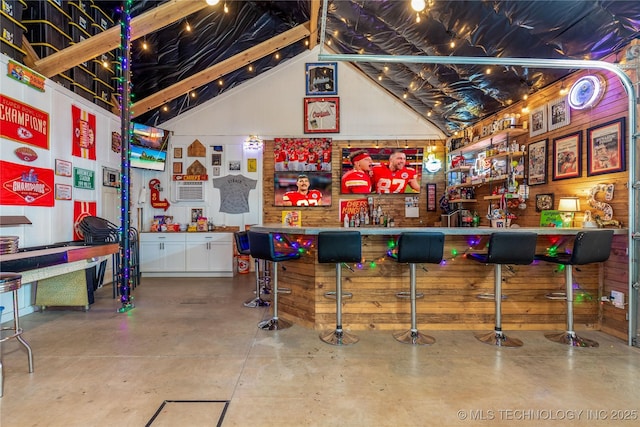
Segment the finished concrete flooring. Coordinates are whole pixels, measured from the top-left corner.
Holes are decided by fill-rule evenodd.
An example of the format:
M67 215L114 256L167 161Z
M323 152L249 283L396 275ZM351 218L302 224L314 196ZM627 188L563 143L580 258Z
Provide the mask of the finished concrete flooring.
M241 275L231 279L146 279L133 291L135 310L118 314L119 302L111 298L111 285L99 289L90 311L52 309L21 317L24 335L34 351L35 372L28 374L26 352L14 339L2 345L5 378L4 395L0 400L0 427L64 426L187 426L484 426L616 426L637 425L640 414L640 350L620 340L597 332L586 332L582 335L599 341L600 348L571 348L548 341L540 331L512 333L526 343L519 349L500 349L478 342L470 331L429 331L437 340L433 346L414 347L396 342L389 331L356 331L361 342L348 347L334 347L319 341L318 332L297 326L281 331L257 330L256 323L267 316L269 308L243 308L242 302L252 296L252 275Z

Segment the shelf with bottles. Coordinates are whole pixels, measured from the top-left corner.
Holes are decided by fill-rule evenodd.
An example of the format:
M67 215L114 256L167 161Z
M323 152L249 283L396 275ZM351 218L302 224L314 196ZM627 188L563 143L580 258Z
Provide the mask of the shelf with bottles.
M461 147L452 150L447 153L451 157L481 151L491 147L496 147L501 144L506 142L507 144L513 138L527 134L529 132L527 129L517 128L507 128L473 142L471 142Z
M479 200L475 199L453 199L449 200L449 203L475 203Z

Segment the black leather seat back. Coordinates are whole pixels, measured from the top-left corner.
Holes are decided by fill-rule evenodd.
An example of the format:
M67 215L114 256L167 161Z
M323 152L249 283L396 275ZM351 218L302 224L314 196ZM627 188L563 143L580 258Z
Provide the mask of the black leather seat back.
M439 263L443 260L444 242L445 237L443 233L433 232L405 232L400 235L398 242L397 261L404 263Z
M609 258L611 250L613 236L614 234L613 230L595 230L591 231L582 231L577 234L574 242L572 254L569 263L573 265L580 265L605 261Z
M235 232L234 235L237 250L241 254L246 255L250 255L250 248L248 232L246 231L239 232Z
M317 243L318 263L362 262L362 248L361 235L359 231L325 231L318 233Z
M529 265L533 260L535 255L537 234L528 232L498 232L491 235L489 245L489 250L486 262L496 264L506 264Z

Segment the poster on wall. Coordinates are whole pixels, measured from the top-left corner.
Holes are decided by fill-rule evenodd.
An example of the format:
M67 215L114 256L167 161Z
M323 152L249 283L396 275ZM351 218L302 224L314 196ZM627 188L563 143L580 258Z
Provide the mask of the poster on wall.
M12 163L0 160L0 205L37 206L51 207L54 206L54 171L50 169L39 168L28 165L24 165Z
M72 127L73 131L72 140L72 155L78 157L84 158L92 160L96 160L96 149L95 145L96 135L96 119L95 115L87 112L72 104Z
M367 193L390 194L419 193L421 188L423 157L423 148L407 148L403 149L389 148L372 148L346 148L342 149L341 172L341 193L345 194L354 193L362 194Z
M74 203L73 240L84 240L84 236L80 226L81 221L86 217L91 216L96 216L97 212L97 205L95 201L80 201L76 200Z
M30 106L7 96L0 94L0 122L0 136L21 143L31 145L49 150L49 117L48 113Z

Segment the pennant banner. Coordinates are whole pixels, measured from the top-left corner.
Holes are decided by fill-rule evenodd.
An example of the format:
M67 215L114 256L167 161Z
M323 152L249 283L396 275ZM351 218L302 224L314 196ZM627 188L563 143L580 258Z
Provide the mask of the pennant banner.
M34 108L17 100L0 94L0 136L21 143L35 146L49 150L49 117L48 113Z
M84 236L82 231L79 227L81 222L85 217L92 216L96 216L97 212L97 205L95 201L90 202L88 201L79 201L75 200L74 203L74 209L73 236L73 241L84 240Z
M72 142L73 140L72 155L75 156L95 160L96 158L95 140L96 132L96 119L95 115L82 110L74 105L72 105L73 135Z

